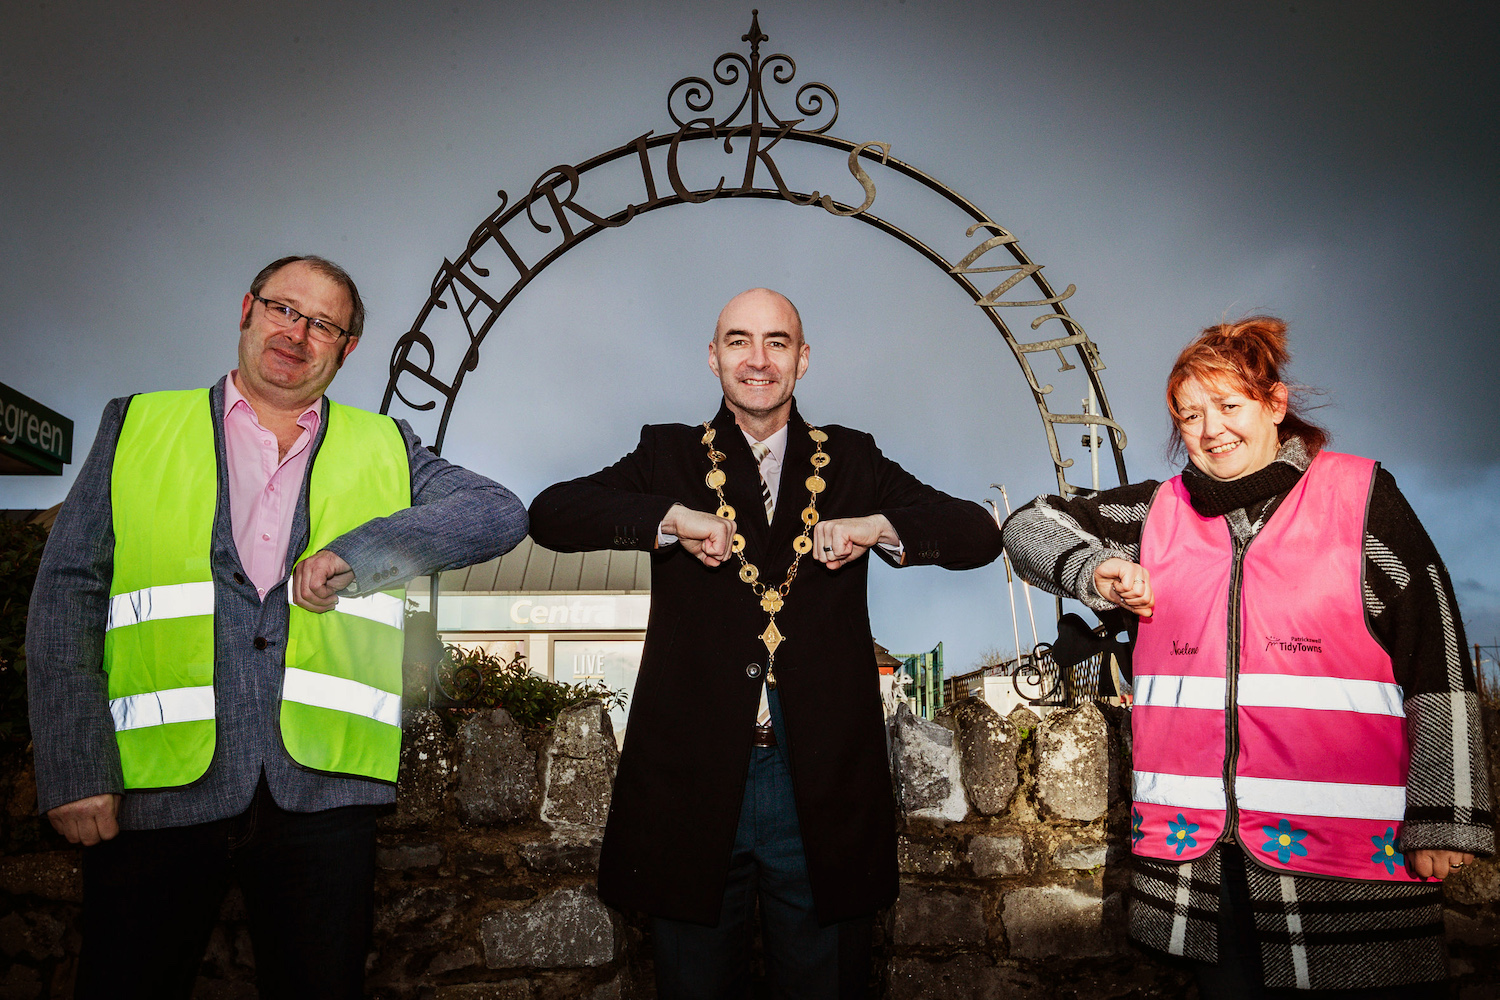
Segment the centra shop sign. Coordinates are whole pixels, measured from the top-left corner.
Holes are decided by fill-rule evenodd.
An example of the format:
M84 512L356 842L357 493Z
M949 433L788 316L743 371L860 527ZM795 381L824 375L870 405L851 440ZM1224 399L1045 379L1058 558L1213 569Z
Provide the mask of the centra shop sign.
M0 474L61 475L64 465L72 462L73 422L14 389L0 383Z
M649 616L650 596L645 594L614 595L446 593L439 602L437 626L439 631L521 631L528 632L579 631L644 631ZM427 611L430 599L426 594L412 593L408 599L417 610Z

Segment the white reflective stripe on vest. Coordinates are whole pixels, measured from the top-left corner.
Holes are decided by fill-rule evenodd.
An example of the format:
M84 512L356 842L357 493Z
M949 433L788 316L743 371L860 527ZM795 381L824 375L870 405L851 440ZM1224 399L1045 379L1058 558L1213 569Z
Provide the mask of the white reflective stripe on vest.
M1240 809L1303 816L1400 821L1404 819L1406 807L1406 789L1402 786L1375 785L1262 778L1239 776L1236 780L1236 797Z
M405 603L402 599L382 592L377 592L359 597L339 597L333 611L358 617L401 630L404 626ZM295 603L290 584L287 589L288 603Z
M214 586L212 581L150 587L114 596L110 600L106 631L119 627L134 625L149 621L214 614Z
M1146 674L1135 677L1133 702L1135 706L1224 710L1226 706L1226 686L1223 677Z
M1188 776L1164 773L1135 771L1133 775L1133 797L1134 801L1183 808L1225 810L1227 804L1221 777Z
M284 700L371 718L380 722L399 727L401 718L401 696L360 682L297 668L286 668L283 695Z
M400 598L381 592L377 592L361 597L341 597L334 611L356 616L401 630L404 625L405 602Z
M110 700L109 708L117 731L129 730L175 723L213 720L215 716L214 689L211 685L160 690L122 697Z
M1398 685L1385 682L1327 677L1253 673L1239 675L1237 698L1239 705L1253 707L1267 707L1356 712L1405 718L1403 693Z

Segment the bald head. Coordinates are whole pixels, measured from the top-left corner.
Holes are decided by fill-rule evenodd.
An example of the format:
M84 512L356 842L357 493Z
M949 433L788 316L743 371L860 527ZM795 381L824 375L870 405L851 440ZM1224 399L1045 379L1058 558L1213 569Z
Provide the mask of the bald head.
M800 315L784 294L758 287L735 296L720 313L710 347L709 366L720 380L728 407L735 413L738 425L760 441L787 423L795 384L807 371L809 348L804 339Z
M795 305L784 295L768 288L752 288L737 295L728 302L719 315L714 332L714 342L720 341L726 332L738 329L745 333L757 328L762 332L775 328L791 336L799 347L805 341L800 314ZM745 327L746 321L753 321L753 327Z

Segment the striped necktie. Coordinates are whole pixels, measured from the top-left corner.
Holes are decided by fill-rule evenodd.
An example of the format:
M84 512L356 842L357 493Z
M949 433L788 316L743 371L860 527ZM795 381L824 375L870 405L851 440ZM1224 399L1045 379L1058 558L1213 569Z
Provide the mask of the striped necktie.
M769 447L761 442L751 442L751 450L761 470L762 495L768 524L772 521L774 509L774 499L766 479L763 467L764 463L771 454ZM769 726L771 722L767 690L763 682L761 690L756 722L760 726Z
M761 473L762 495L768 524L772 521L774 512L775 502L763 471ZM769 447L762 442L752 442L751 448L759 466L763 465L771 453Z

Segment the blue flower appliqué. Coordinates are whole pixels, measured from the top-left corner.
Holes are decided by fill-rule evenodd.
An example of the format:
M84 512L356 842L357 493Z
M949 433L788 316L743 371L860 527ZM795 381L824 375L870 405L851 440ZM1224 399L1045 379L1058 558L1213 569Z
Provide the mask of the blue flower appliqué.
M1169 821L1170 833L1166 839L1169 845L1175 847L1175 853L1180 857L1185 847L1197 847L1197 841L1191 835L1201 828L1198 824L1191 823L1186 820L1183 814L1179 813L1176 822Z
M1133 847L1139 843L1144 837L1144 833L1141 828L1143 821L1142 815L1136 810L1132 809L1131 839Z
M1371 840L1376 849L1371 858L1372 863L1385 866L1388 874L1394 874L1397 865L1405 865L1404 855L1396 848L1394 829L1388 827L1383 837L1372 836Z
M1277 827L1263 826L1263 831L1268 839L1261 849L1267 852L1276 854L1281 864L1289 864L1292 856L1308 856L1308 850L1301 842L1309 833L1304 830L1293 830L1288 819L1281 819Z

